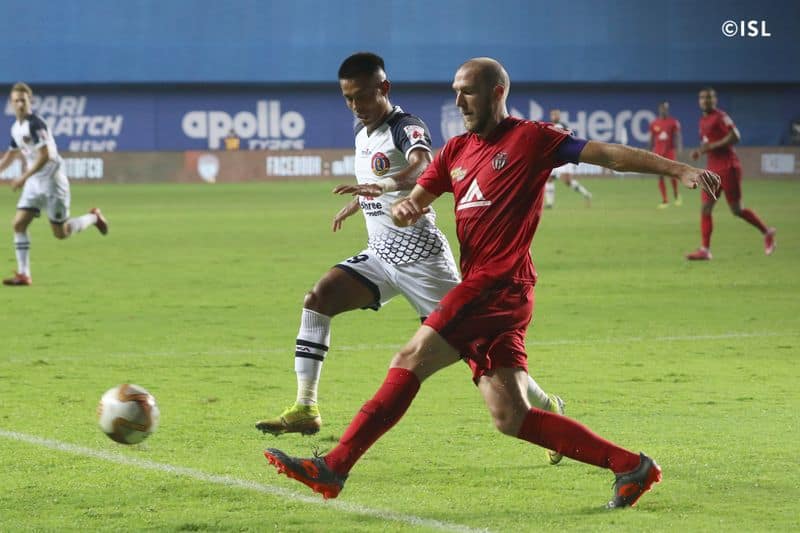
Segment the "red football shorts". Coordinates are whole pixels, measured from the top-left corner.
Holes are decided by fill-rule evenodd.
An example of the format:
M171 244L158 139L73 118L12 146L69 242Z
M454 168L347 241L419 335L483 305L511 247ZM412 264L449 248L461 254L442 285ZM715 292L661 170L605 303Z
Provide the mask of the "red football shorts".
M720 176L721 180L721 188L729 205L737 204L741 199L741 192L742 170L740 165L732 165L725 167L709 167L708 170L714 172ZM713 199L704 189L701 193L701 199L702 203L707 203Z
M525 345L526 331L532 317L534 302L533 285L504 281L491 285L465 280L450 291L426 320L424 324L434 329L453 347L457 350L470 366L473 372L473 380L477 383L480 377L495 368L521 368L527 372L527 357Z

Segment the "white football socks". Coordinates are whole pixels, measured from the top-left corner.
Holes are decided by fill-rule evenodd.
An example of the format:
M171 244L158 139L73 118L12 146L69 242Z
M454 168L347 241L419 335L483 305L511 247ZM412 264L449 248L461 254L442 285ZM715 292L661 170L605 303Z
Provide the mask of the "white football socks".
M545 187L544 206L549 208L554 206L556 189L554 181L550 180L546 182Z
M592 196L590 192L576 180L573 179L571 182L570 187L577 192L579 192L583 196L587 198L591 198Z
M29 252L30 242L27 232L23 233L19 233L15 232L14 236L14 240L17 263L18 263L18 273L30 276Z
M297 378L297 403L304 405L313 405L317 403L317 391L323 362L329 348L330 338L330 327L331 317L304 308L301 317L301 323L296 342L295 361L295 370Z
M550 400L547 394L542 390L534 379L529 374L528 379L527 396L532 406L543 410L550 410Z
M93 225L97 223L97 215L90 213L89 214L83 215L79 217L71 218L66 221L69 228L69 234L77 233L82 231L86 228Z

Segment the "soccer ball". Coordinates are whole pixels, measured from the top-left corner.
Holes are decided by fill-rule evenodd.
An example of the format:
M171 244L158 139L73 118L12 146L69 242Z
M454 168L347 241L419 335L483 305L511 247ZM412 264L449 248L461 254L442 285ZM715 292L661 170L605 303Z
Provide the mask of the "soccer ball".
M155 399L148 391L138 385L130 384L123 384L110 389L102 395L97 408L98 423L102 431L115 441L122 444L136 444L144 440L157 429L160 416L160 412Z

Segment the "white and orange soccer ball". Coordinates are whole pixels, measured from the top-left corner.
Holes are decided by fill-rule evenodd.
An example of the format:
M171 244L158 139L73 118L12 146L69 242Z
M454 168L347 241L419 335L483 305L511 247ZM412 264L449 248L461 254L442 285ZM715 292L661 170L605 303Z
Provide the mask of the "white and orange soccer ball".
M132 384L123 384L112 388L103 394L97 408L97 415L100 428L105 433L113 440L122 444L136 444L141 442L154 432L158 427L160 412L155 399L149 392L142 387Z

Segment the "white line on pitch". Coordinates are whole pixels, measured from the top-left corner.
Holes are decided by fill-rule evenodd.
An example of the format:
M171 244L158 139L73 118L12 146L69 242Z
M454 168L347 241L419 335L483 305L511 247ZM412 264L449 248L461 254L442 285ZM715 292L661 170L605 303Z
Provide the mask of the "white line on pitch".
M0 437L85 457L90 457L118 464L163 472L190 478L204 482L263 493L299 502L333 508L342 512L370 517L440 530L467 533L489 531L486 529L476 529L468 526L373 508L337 500L328 500L299 494L290 490L279 487L231 477L212 474L195 469L124 456L124 455L84 447L58 441L6 430L0 429Z

